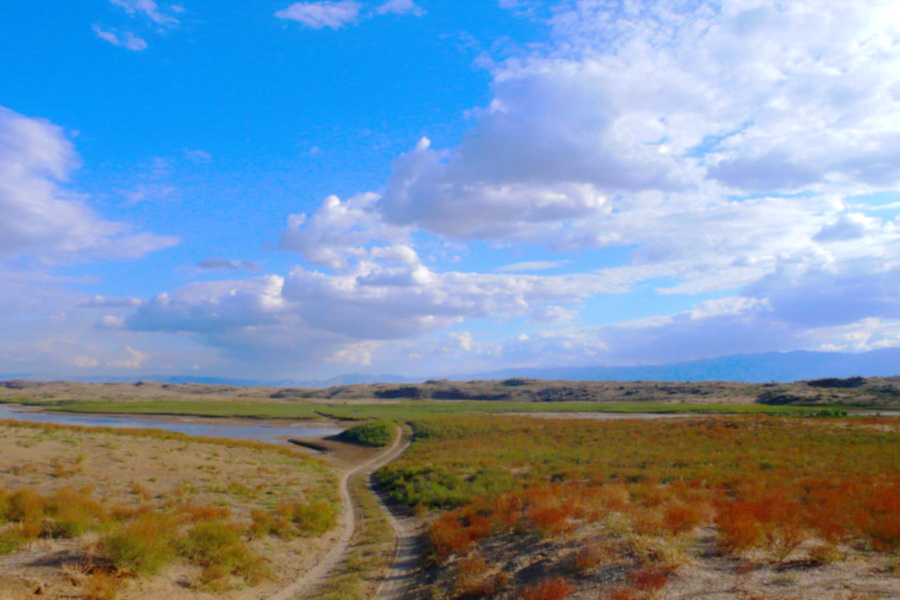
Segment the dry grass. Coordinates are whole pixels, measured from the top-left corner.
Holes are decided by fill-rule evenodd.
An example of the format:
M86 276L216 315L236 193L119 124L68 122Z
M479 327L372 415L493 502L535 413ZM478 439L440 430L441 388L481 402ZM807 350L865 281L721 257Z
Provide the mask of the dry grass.
M279 581L288 581L314 561L318 551L329 543L322 536L335 523L336 489L331 468L296 451L260 444L214 440L197 441L184 436L147 432L126 432L38 425L0 424L5 451L0 456L0 556L0 591L28 581L79 597L107 600L142 595L176 600L209 593L230 598L254 597L279 588ZM256 519L286 519L287 535L277 528L254 529Z

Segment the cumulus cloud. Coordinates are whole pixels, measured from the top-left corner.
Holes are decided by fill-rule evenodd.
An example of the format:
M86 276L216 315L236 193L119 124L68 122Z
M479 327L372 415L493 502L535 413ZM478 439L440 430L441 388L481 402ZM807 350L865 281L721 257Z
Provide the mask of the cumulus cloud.
M295 3L286 8L275 13L278 18L296 21L305 26L315 29L329 28L338 29L357 21L362 5L352 0L342 0L335 2L301 2Z
M690 211L699 203L725 203L736 194L782 195L806 189L816 193L891 187L900 183L897 155L900 115L895 89L900 57L895 4L884 0L864 6L821 0L766 6L736 0L720 4L675 2L580 2L558 12L553 22L556 45L554 49L495 65L492 102L474 113L473 129L459 146L441 151L424 142L399 160L380 206L388 220L457 237L558 241L563 244L608 245L608 238L569 235L602 226L612 214L640 208L639 196L652 192L672 198L664 208L669 215Z
M316 210L291 216L280 240L280 249L298 253L306 262L286 275L194 284L154 299L123 319L125 330L190 334L235 356L250 356L262 347L285 360L378 366L382 356L430 361L432 357L489 356L499 364L636 364L697 359L731 353L799 349L870 349L898 343L900 248L898 221L875 217L846 199L900 187L900 24L895 3L884 0L864 4L819 0L767 4L750 0L613 2L591 0L562 4L553 12L551 43L491 66L491 102L471 112L471 130L456 147L435 148L426 137L396 160L384 189L347 198L328 197ZM443 243L464 244L483 239L493 247L544 245L561 254L617 247L620 263L573 275L524 274L559 267L563 261L540 260L509 264L493 273L452 271L425 248ZM616 316L587 310L585 300L599 295L628 293L638 285L659 295L718 296L681 312L615 324ZM277 15L312 27L337 29L373 15L411 11L413 2L384 3L368 16L356 2L298 2ZM524 332L505 341L485 341L475 334L479 320L520 324Z
M130 234L126 225L104 220L87 205L84 198L65 189L62 185L78 163L76 152L61 128L44 120L26 117L4 108L0 108L0 258L27 257L35 260L69 262L100 257L132 258L176 244L177 239L144 233Z
M282 249L298 252L313 264L335 268L346 268L351 262L366 256L368 247L377 241L380 245L389 244L397 247L394 253L402 253L401 258L407 262L419 260L413 251L404 245L409 236L409 229L385 223L375 207L379 195L369 193L355 196L343 202L335 196L327 197L322 205L310 217L304 213L293 215L289 218L287 227L281 234L280 245ZM405 251L398 248L404 247Z

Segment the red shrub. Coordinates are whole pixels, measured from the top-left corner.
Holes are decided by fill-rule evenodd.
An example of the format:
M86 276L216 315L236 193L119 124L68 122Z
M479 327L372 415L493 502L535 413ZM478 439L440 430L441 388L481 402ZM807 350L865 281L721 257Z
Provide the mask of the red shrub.
M561 577L554 577L556 578L545 579L532 586L526 587L522 593L522 600L562 600L568 596L573 590L571 586Z
M667 569L654 569L650 568L632 572L628 574L628 579L632 587L636 590L644 592L654 592L658 591L664 587L668 581L670 573Z

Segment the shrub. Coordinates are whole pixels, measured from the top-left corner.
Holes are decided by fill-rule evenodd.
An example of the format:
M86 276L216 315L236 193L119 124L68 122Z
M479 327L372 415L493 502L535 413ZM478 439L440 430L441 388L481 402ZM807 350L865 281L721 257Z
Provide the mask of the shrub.
M655 593L663 588L668 581L670 573L667 569L651 568L647 569L643 569L629 573L628 578L629 582L634 589L643 592Z
M122 587L122 580L112 573L101 571L96 571L85 581L85 596L86 600L115 600Z
M527 586L522 593L522 600L562 600L568 596L573 590L571 586L561 577L554 577L556 578L545 579L532 586Z
M3 532L0 532L0 556L8 554L16 550L24 541L22 537L11 531L7 531Z
M115 566L123 570L144 574L154 574L176 557L173 543L174 531L174 524L170 517L148 513L141 516L106 537L103 541L103 548L107 556Z
M607 544L600 542L593 542L580 550L575 558L575 565L578 571L585 573L590 571L602 564L606 564L613 561L617 556Z
M46 500L39 494L35 491L29 488L23 488L12 493L8 498L4 516L6 520L17 522L38 521L42 517L46 504Z
M472 556L463 558L458 561L455 571L454 592L457 597L474 598L491 597L508 584L509 576L502 572L490 575L491 568L480 553L476 553Z
M192 562L204 568L200 581L203 587L212 591L223 591L233 586L227 581L232 576L239 577L250 583L257 583L264 575L263 564L242 538L243 532L235 523L223 521L202 521L194 525L179 543L179 551Z
M392 441L395 428L393 423L389 421L374 421L376 422L364 423L347 429L336 437L339 441L374 447L382 447L386 446Z
M47 511L53 518L49 526L49 532L53 537L72 538L77 537L87 532L98 528L110 519L109 511L102 505L94 501L85 493L78 492L72 488L66 487L56 491L50 499Z
M281 504L277 512L294 524L301 535L312 537L320 535L334 526L337 518L336 510L333 504L323 500L307 503L301 502Z

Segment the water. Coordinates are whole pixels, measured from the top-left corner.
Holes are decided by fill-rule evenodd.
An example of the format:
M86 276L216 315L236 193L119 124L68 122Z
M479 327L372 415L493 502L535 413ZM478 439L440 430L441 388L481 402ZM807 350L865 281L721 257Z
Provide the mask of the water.
M0 420L8 420L65 425L75 425L89 427L100 427L162 430L203 437L235 439L247 439L270 443L283 443L287 437L300 438L335 435L344 430L339 428L260 424L238 424L211 419L199 419L183 420L97 415L40 412L18 409L6 406L0 406Z

